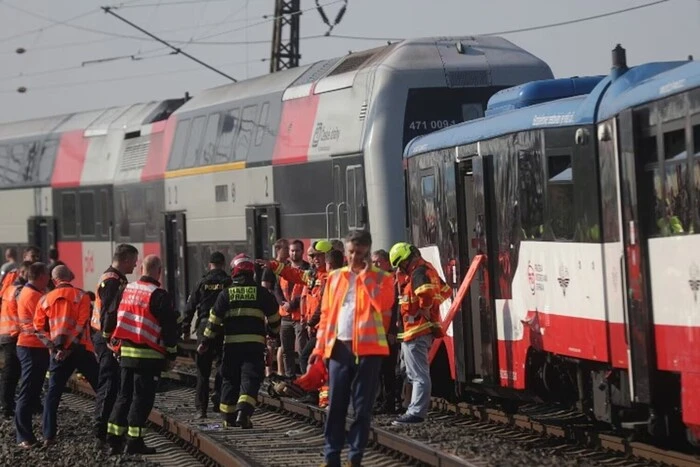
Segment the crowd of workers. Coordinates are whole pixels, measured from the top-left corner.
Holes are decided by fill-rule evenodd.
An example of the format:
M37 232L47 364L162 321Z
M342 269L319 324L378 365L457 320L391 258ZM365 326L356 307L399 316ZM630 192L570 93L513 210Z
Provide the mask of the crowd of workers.
M439 306L453 292L414 246L402 242L390 249L373 251L370 232L353 230L345 240L317 240L305 251L311 263L305 261L303 241L277 240L274 260L255 260L241 253L230 261L230 275L226 270L226 257L217 251L210 255L209 270L194 287L180 318L169 294L159 285L163 262L154 254L143 258L139 280L129 283L126 277L136 268L139 251L131 245L118 245L109 268L101 275L95 295L72 286L73 274L52 249L50 265L38 262L41 252L35 247L28 248L20 265L9 249L2 269L0 335L5 361L0 401L4 417L14 417L20 447L29 449L38 444L32 428L32 414L42 410L43 445L54 444L57 430L57 411L62 391L75 369L81 373L96 392L94 433L98 443L115 454L122 452L148 454L156 451L143 443L143 428L154 403L158 379L174 363L179 337L190 338L193 321L198 345L196 360L198 379L195 404L199 418L207 417L209 402L209 377L215 364L215 386L211 399L214 412L221 412L226 427L251 428L257 394L264 379L278 373L294 384L317 373L323 376L315 385L301 384L309 391L301 399L328 408L328 418L324 432L326 465L341 465L340 454L346 440L345 419L351 402L355 419L347 433L350 465L360 465L367 441L372 413L398 413L396 376L399 354L411 394L405 413L396 419L394 424L420 424L427 415L431 392L428 354L434 338L441 336ZM49 382L42 409L41 394L46 374Z

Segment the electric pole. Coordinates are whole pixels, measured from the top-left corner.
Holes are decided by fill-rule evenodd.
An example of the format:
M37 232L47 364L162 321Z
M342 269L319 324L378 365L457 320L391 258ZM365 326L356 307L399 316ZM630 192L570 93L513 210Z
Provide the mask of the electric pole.
M300 25L300 0L275 0L275 5L273 33L270 66L270 73L286 69L298 67L300 58L299 49Z

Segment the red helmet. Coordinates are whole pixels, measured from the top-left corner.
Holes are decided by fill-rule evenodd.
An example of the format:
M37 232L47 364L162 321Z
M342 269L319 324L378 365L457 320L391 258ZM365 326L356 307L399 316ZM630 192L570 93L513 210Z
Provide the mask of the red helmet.
M232 271L232 276L238 275L244 272L254 273L255 269L255 265L252 259L245 254L246 253L241 253L234 257L230 264Z

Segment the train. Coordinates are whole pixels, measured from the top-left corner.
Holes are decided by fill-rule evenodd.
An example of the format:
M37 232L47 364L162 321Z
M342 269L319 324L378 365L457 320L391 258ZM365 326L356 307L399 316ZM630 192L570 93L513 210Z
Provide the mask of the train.
M61 259L74 271L76 285L92 290L109 262L116 243L133 243L144 254L162 254L165 264L164 283L181 310L190 290L204 270L210 251L220 250L229 258L242 251L257 257L269 257L276 238L300 238L306 243L319 238L342 238L350 228L370 228L376 248L387 248L406 237L402 156L405 145L414 137L480 116L493 93L525 82L553 77L550 67L542 60L501 37L461 36L410 39L199 92L193 97L156 101L0 125L0 247L36 244L45 251L56 244Z
M498 92L489 100L484 117L412 139L404 151L411 239L440 270L445 280L457 290L474 258L486 258L445 339L452 372L441 385L454 381L458 389L513 400L542 400L572 405L598 422L660 438L685 439L697 447L700 434L700 353L695 346L700 335L700 63L692 60L648 63L628 68L623 47L614 48L610 75L540 80Z

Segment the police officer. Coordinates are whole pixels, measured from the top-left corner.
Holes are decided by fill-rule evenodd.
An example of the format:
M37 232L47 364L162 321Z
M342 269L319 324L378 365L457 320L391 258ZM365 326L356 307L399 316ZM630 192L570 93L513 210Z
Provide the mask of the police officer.
M102 275L98 284L95 302L91 318L92 338L99 366L98 387L96 394L94 432L99 444L105 441L107 433L107 422L115 402L119 387L119 365L109 345L110 335L116 324L116 315L121 295L128 282L126 275L132 273L138 260L138 251L134 246L127 244L120 244L116 248L111 265Z
M221 291L231 286L233 279L224 271L225 257L221 252L213 252L209 260L209 271L200 279L189 298L183 314L183 338L189 338L191 324L196 312L196 320L195 325L198 343L202 342L210 311ZM215 379L214 393L212 397L213 408L214 412L218 412L220 396L221 380L220 368L223 343L222 336L202 354L197 354L195 359L197 368L197 382L195 406L198 412L197 418L206 418L207 414L209 391L209 381L212 365L215 359L217 368Z
M211 310L203 341L198 347L198 353L203 354L216 342L216 335L223 331L224 343L222 370L223 377L220 409L224 414L225 426L239 426L243 428L253 428L250 418L253 413L257 394L264 376L264 353L266 341L266 322L271 334L279 334L280 318L277 303L273 295L265 288L256 284L254 279L255 265L252 259L244 254L238 254L233 261L233 285L219 295L214 306Z
M154 255L149 255L144 258L142 266L142 275L138 281L128 284L124 291L118 310L118 317L112 338L118 343L120 359L120 387L117 399L109 419L108 428L108 441L113 455L121 452L126 434L126 454L154 454L156 449L146 446L143 440L144 427L154 403L158 379L161 372L172 366L177 354L178 329L177 316L171 299L168 293L160 287L159 279L162 272L162 260Z

